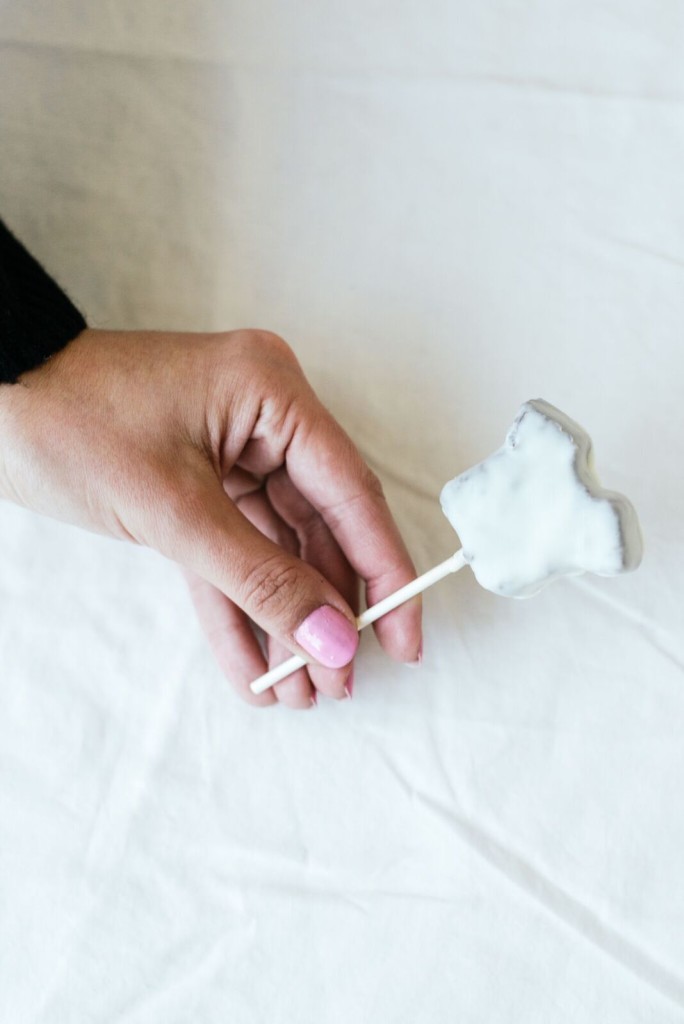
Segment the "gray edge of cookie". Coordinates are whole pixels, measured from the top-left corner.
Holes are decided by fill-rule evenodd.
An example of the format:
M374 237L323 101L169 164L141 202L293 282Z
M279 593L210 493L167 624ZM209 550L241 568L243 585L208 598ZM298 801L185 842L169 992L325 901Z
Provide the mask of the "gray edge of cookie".
M529 406L547 419L557 424L559 428L570 437L576 449L575 466L578 478L591 497L607 500L614 509L617 516L621 539L622 567L624 571L634 571L641 563L643 552L643 542L636 509L627 497L621 493L605 489L596 483L592 477L589 465L593 446L591 438L585 430L567 415L543 399L533 399L524 404L511 430L511 434L524 416Z

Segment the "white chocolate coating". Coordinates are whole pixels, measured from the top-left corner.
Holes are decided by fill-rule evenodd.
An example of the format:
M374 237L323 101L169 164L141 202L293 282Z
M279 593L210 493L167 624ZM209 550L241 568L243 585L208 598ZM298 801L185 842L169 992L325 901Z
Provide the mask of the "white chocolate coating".
M584 430L544 400L533 400L523 405L500 450L445 485L440 496L443 511L460 537L465 557L480 584L495 593L512 597L531 596L557 577L588 572L609 576L635 569L641 561L642 541L636 512L626 497L603 489L594 473L591 440Z

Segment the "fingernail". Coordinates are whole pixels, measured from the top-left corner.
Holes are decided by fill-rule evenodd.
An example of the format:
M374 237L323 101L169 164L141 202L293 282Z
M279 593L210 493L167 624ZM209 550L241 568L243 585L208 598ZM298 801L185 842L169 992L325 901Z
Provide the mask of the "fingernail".
M345 691L349 699L351 699L353 694L354 678L354 668L352 668L346 681L345 687Z
M311 700L311 705L316 707L318 702L317 697L317 692L315 689L312 691Z
M412 662L405 663L410 667L419 667L422 662L423 654L423 644L422 639L420 645L417 656L417 658Z
M358 631L341 612L330 606L320 606L300 624L293 637L301 647L323 665L334 668L341 667L349 663L356 651L359 641Z

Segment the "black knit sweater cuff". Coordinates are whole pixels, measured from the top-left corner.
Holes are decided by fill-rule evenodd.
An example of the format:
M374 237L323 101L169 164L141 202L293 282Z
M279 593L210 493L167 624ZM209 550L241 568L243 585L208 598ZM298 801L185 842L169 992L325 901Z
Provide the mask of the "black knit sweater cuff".
M37 366L63 347L87 326L84 318L60 288L0 221L0 383L14 383L21 374Z

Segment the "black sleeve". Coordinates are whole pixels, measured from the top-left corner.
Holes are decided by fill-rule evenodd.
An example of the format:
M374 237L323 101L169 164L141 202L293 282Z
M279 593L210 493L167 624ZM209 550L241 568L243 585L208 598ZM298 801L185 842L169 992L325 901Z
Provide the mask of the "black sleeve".
M86 327L86 321L60 288L0 221L0 383L14 383L22 373L37 366L63 347Z

